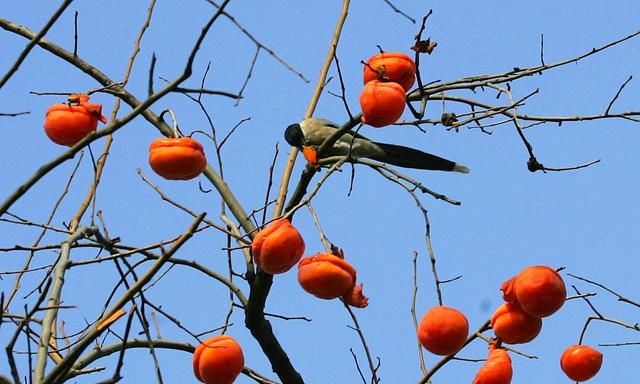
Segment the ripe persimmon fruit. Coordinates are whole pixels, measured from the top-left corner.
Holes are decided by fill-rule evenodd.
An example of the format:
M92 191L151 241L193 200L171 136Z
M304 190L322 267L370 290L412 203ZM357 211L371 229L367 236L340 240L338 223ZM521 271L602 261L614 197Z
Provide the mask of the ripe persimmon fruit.
M150 144L149 151L149 163L152 169L159 175L168 180L189 180L195 178L205 169L207 162L203 147L199 142L190 137L181 137L171 138L163 137L155 140Z
M252 254L257 265L266 272L272 274L278 274L286 272L290 269L300 260L304 253L305 245L303 238L297 230L288 219L282 218L273 222L257 233L253 240L252 247Z
M603 359L603 354L589 346L583 345L572 345L565 350L561 356L560 362L562 371L571 379L578 382L589 380L597 374L601 367Z
M469 325L466 316L461 312L453 308L442 306L434 306L425 314L420 323L417 330L418 338L421 344L429 351L437 355L450 355L457 352L464 344L467 339L469 331Z

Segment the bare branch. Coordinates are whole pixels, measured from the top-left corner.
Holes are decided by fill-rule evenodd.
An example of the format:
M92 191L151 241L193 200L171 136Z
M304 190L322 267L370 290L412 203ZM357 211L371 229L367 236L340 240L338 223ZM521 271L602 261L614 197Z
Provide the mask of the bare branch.
M102 317L64 358L45 378L42 382L44 384L51 384L59 382L65 376L82 353L106 328L101 326L105 321L113 317L116 313L121 311L125 304L147 284L155 275L160 269L187 240L192 236L204 217L204 213L197 218L168 251L161 256L149 269L144 275L140 277Z
M0 113L0 117L13 117L23 115L32 113L29 111L25 111L25 112L7 113Z
M613 98L608 105L604 113L605 116L608 115L611 108L620 95L625 86L632 80L633 76L631 74L628 79L620 86L617 92Z
M308 106L307 110L304 117L308 118L312 116L326 83L327 74L337 48L340 37L348 12L350 0L343 0L341 13L337 22L331 44L318 78L317 84ZM292 147L282 178L274 211L274 217L280 216L284 207L288 186L295 161L298 152L298 148Z
M401 10L396 6L389 0L384 0L393 10L395 12L403 16L414 24L416 23L416 20Z
M0 80L0 90L11 77L15 73L31 51L55 23L66 9L74 0L64 0L57 10L54 13L41 30L31 38L29 42L12 66Z

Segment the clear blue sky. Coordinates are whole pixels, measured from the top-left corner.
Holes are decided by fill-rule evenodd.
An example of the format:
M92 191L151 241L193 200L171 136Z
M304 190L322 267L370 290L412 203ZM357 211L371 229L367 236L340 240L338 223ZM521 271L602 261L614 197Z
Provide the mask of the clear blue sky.
M632 299L637 299L639 180L636 165L640 123L610 119L601 121L542 125L525 130L540 162L551 167L571 166L602 158L601 163L582 170L559 173L531 173L526 170L527 153L512 124L493 127L491 135L464 128L456 133L428 125L426 134L406 125L379 129L363 127L361 133L376 140L408 145L461 162L472 169L469 175L406 171L430 188L462 202L460 208L423 196L431 220L432 238L441 278L463 277L443 287L444 304L463 310L475 330L501 302L498 286L526 266L544 264L601 282ZM412 383L421 377L411 316L413 251L419 252L419 316L437 302L424 239L424 222L410 195L362 165L356 169L353 193L349 197L350 166L330 179L312 203L329 239L344 250L371 300L368 308L356 311L373 356L380 356L380 375L384 383ZM261 206L276 142L281 150L274 173L279 181L289 148L282 136L285 127L303 117L340 11L340 2L264 2L231 1L228 10L252 34L312 81L307 84L262 50L241 104L218 96L203 96L220 136L244 118L249 118L222 148L226 181L248 212ZM546 64L571 58L639 30L640 10L634 0L611 3L575 1L505 2L395 1L396 5L419 20L430 8L434 11L425 34L439 43L433 55L422 57L421 70L425 83L539 65L541 33ZM197 182L169 182L155 175L147 163L148 144L160 134L141 117L117 132L95 207L103 212L110 234L128 245L145 246L181 233L193 219L165 203L136 173L137 167L171 197L219 222L220 198L199 192ZM65 97L32 95L28 92L79 92L98 87L92 79L37 47L0 93L0 113L30 111L30 115L0 118L4 141L0 155L0 197L2 201L40 167L65 150L46 139L42 127L45 110ZM270 320L292 362L308 383L356 383L360 380L348 348L353 348L366 374L366 361L349 316L338 301L320 301L301 290L293 270L276 278L266 309L270 313L313 318L313 322ZM624 81L633 75L611 112L640 111L639 59L640 39L634 39L594 57L512 83L514 99L540 89L519 111L531 115L568 116L601 114ZM115 80L121 78L148 3L122 1L73 3L46 37L69 50L73 48L73 12L79 11L79 55ZM392 12L383 0L353 2L338 49L350 109L358 111L362 67L360 63L377 52L376 46L407 53L419 26ZM157 56L156 75L171 79L180 72L193 41L213 8L204 1L160 2L157 6L127 89L142 98L146 95L149 64L153 53ZM228 292L219 283L177 267L146 293L150 299L178 317L187 328L199 332L222 325L228 309ZM593 313L582 300L572 300L544 323L541 335L518 350L540 357L536 361L513 355L514 383L569 383L558 367L563 348L577 341L585 319ZM224 18L206 39L186 86L197 88L208 61L212 62L206 88L238 92L255 52L253 43ZM96 316L117 277L110 265L72 269L64 288L65 305L78 306L60 313L70 335ZM39 222L45 221L75 164L75 158L52 171L10 209L12 213ZM602 347L604 366L593 383L637 382L638 346ZM224 235L210 230L196 236L177 256L196 260L218 271L227 271ZM38 31L57 6L57 2L23 1L0 6L0 16ZM568 287L599 294L591 300L604 316L633 324L638 321L638 310L616 301L616 297L564 275ZM183 132L210 129L196 104L181 95L170 95L153 106L156 113L167 107L174 109ZM267 361L243 324L244 316L236 309L229 332L244 346L246 365L274 379ZM86 152L77 176L53 223L68 222L83 198L94 172ZM189 353L160 351L162 371L166 383L195 383ZM123 371L124 383L148 383L156 380L148 351L130 351ZM634 342L640 335L613 325L598 323L591 325L584 341L588 344ZM454 360L434 377L433 383L468 383L481 364ZM32 244L39 230L0 222L0 247ZM7 70L27 42L22 38L0 31L0 75ZM307 255L323 250L309 211L301 210L294 219L307 244ZM349 119L339 99L324 92L315 114L341 123ZM451 93L503 106L507 99L480 90ZM22 267L26 253L2 253L0 270L16 270ZM160 316L162 338L196 342ZM485 358L486 344L476 341L459 355L465 358ZM20 298L31 290L43 275L35 271L24 280ZM91 101L102 103L108 117L115 98L97 93ZM33 266L48 265L56 256L55 252L41 252ZM430 103L426 114L436 119L442 111L442 104ZM94 250L73 252L74 261L96 257ZM0 290L9 294L14 276L2 276ZM215 147L202 135L197 135L212 161ZM4 346L14 328L2 324L0 342ZM340 92L335 67L327 91ZM75 380L80 383L96 382L108 376L98 374ZM63 236L51 232L42 243L61 243ZM464 107L447 104L447 112L467 113ZM304 163L299 160L292 181L296 182ZM102 139L91 146L96 155L102 150ZM426 352L428 368L438 360ZM236 254L237 270L242 270L242 255ZM22 313L19 299L10 310ZM9 370L1 358L0 375ZM204 189L211 189L207 179L201 178ZM241 375L237 383L252 382Z

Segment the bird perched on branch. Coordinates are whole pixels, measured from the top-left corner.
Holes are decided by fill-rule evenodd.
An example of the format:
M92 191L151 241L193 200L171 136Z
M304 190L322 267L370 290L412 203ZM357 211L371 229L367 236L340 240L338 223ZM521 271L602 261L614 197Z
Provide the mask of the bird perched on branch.
M464 173L469 173L469 169L463 165L413 148L392 144L374 142L359 134L348 131L325 153L323 153L323 157L341 156L349 155L349 150L352 158L364 157L400 167L417 169L449 171ZM315 118L309 118L297 123L289 125L285 131L285 139L290 145L303 149L305 156L311 163L315 163L315 150L340 127L334 123L325 119Z

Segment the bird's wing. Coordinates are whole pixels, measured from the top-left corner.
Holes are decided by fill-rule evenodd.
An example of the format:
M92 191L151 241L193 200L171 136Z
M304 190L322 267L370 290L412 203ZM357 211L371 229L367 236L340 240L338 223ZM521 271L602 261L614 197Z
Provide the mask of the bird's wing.
M465 173L469 172L467 167L449 160L412 148L398 145L374 142L361 135L348 131L328 150L325 156L343 156L349 154L353 157L364 157L402 167L409 168L450 171ZM305 145L319 146L338 129L338 125L328 120L316 118L310 118L302 121L299 126L305 139Z
M309 118L303 120L300 124L303 134L308 144L313 145L319 145L336 131L335 130L341 127L332 121L320 118ZM366 140L370 140L363 136L352 131L348 131L338 140L351 142L352 138L355 133L355 137Z
M351 131L348 131L338 139L332 148L328 150L327 156L347 155L351 150L351 155L355 157L367 157L383 153L376 144L367 138ZM338 129L341 128L338 125L328 120L319 118L304 119L300 124L307 145L314 145L319 146Z

